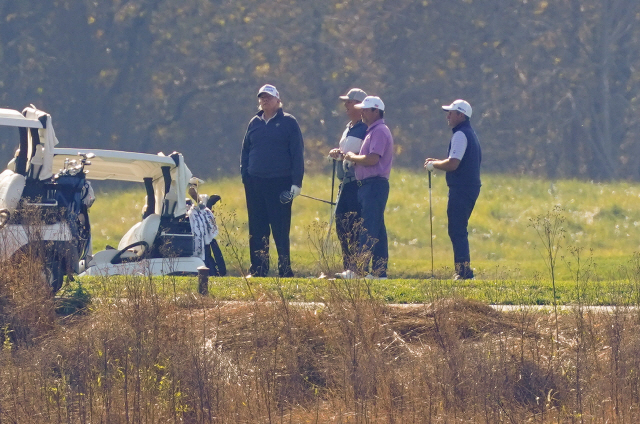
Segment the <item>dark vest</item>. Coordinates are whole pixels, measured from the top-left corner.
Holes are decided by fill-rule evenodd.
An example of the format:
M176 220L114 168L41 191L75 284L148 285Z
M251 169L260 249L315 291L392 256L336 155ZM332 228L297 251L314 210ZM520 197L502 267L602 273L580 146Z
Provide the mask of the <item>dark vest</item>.
M455 171L447 172L446 177L447 185L452 186L481 187L480 177L481 153L481 148L476 134L468 120L466 120L452 129L452 132L462 131L465 135L467 140L467 146L462 159L458 167ZM448 149L448 155L451 149L451 140Z

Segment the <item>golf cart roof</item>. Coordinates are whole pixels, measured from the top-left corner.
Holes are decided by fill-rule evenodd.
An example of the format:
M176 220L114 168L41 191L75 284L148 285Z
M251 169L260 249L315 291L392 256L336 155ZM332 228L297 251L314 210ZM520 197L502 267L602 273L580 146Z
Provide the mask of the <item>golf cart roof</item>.
M66 148L55 148L53 166L55 170L63 169L65 158L73 159L81 154L92 153L96 156L90 159L91 164L88 168L87 178L93 180L106 180L140 182L144 182L144 178L151 178L155 180L163 176L162 167L175 168L179 164L170 156L111 150Z
M175 152L168 156L161 153L155 155L150 154L110 150L66 148L54 148L53 153L53 169L60 170L65 167L65 159L78 160L80 155L94 154L89 159L90 164L85 170L87 180L98 180L125 181L144 183L147 193L147 212L177 217L183 215L187 212L185 197L189 180L192 176L191 172L184 162L183 154Z
M21 127L28 128L43 128L43 125L40 120L33 118L26 118L23 114L16 110L0 108L0 125L3 126Z

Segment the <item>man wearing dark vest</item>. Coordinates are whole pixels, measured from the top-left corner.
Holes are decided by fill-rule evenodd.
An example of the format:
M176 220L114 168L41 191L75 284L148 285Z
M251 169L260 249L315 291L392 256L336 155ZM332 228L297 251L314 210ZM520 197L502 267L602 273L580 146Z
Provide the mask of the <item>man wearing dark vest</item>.
M367 95L364 91L358 88L352 88L346 95L338 97L344 101L345 110L350 120L347 124L339 143L339 147L332 149L328 155L338 162L337 175L340 181L340 190L335 210L336 228L337 235L342 249L344 271L357 269L354 262L356 254L358 239L358 231L360 216L360 209L358 201L358 187L355 172L355 167L353 163L344 160L344 155L348 152L359 153L367 131L367 125L362 121L361 110L354 107L365 99Z
M442 106L443 110L447 111L447 121L453 132L448 149L448 157L442 160L427 158L424 166L430 172L436 169L446 171L446 179L449 190L449 196L447 208L448 224L448 231L453 247L454 254L455 272L453 279L474 279L474 274L470 264L470 258L468 236L468 221L480 192L481 183L480 179L481 149L477 136L471 126L470 119L473 110L467 101L459 99L448 105Z

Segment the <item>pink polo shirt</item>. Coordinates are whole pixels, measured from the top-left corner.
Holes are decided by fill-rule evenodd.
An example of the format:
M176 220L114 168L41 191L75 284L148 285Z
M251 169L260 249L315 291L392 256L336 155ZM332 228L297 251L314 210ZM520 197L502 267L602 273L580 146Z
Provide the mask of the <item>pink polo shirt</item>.
M379 154L380 158L379 162L375 165L371 166L365 166L356 164L355 171L356 179L361 180L373 177L382 177L389 179L393 158L393 139L390 130L385 124L384 119L379 119L369 126L364 140L359 153L361 155L367 155L371 153Z

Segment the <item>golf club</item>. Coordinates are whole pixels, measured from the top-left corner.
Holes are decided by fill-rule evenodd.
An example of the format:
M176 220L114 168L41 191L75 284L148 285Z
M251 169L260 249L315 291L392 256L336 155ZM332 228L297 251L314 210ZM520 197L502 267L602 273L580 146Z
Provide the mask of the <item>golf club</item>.
M291 202L293 199L293 195L290 191L286 190L280 193L280 201L283 205L284 204ZM331 201L326 200L317 198L312 196L309 196L304 194L300 194L299 196L304 197L332 205L335 205L335 203Z
M336 208L333 208L330 219L328 231L323 247L327 248L326 247L329 241L331 233L331 229L335 218L336 209L337 209L337 204L339 201L341 196L342 190L342 185L340 185L339 188L335 204Z
M435 277L434 276L434 267L433 244L433 238L432 215L432 185L431 180L432 172L428 170L428 179L429 201L429 207L430 229L430 237L431 259L431 278Z
M332 167L333 167L332 172L331 194L331 202L333 202L334 198L334 187L335 183L336 167L336 160L334 157ZM334 208L331 208L331 216L333 216L333 212L332 209Z
M326 247L327 243L328 243L331 232L331 226L332 228L335 213L335 209L332 204L332 208L330 210L330 218L327 237L325 238L325 242L323 246L324 247ZM334 157L333 162L332 180L331 187L331 201L333 202L336 168L336 160ZM337 198L335 204L337 207L337 200L339 199L339 193L338 195L338 199Z

